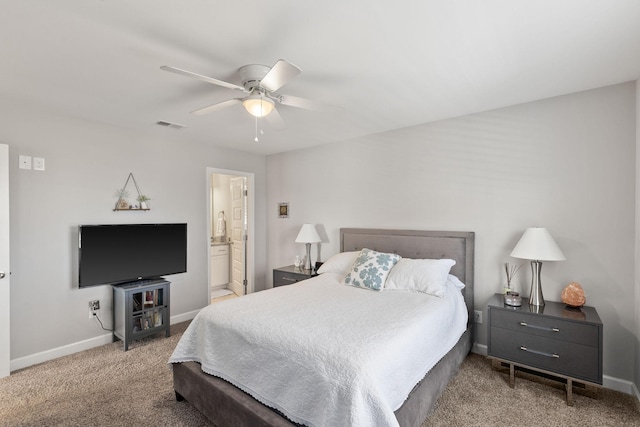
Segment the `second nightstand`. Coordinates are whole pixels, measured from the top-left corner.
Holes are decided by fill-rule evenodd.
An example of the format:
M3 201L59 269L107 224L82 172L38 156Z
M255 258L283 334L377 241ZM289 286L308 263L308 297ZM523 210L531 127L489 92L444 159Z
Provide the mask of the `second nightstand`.
M291 265L289 266L277 268L273 270L273 287L288 285L310 278L316 275L315 273L311 273L295 268L295 266Z
M513 388L514 376L514 367L523 367L566 380L567 404L572 405L572 382L596 385L602 385L603 326L595 308L585 306L579 309L572 309L561 303L547 301L543 308L530 307L527 300L523 297L522 307L512 307L504 305L503 296L497 294L488 303L488 357L507 363L510 368L510 384Z

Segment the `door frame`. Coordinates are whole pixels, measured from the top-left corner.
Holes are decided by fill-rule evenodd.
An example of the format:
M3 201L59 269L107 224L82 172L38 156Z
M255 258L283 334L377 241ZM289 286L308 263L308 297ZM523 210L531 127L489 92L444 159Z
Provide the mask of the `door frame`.
M9 235L10 231L9 190L9 149L7 144L0 144L0 271L4 271L5 277L0 280L0 378L9 376L11 368L10 350L10 252Z
M248 239L246 245L247 294L255 292L255 195L254 174L249 172L217 168L206 167L206 195L207 201L206 205L207 231L206 241L207 247L207 268L208 272L207 279L207 289L208 301L211 301L211 270L209 261L211 254L211 249L210 238L212 235L212 224L213 212L211 211L212 201L211 184L213 175L217 174L228 175L246 178L248 196L247 197L247 233Z

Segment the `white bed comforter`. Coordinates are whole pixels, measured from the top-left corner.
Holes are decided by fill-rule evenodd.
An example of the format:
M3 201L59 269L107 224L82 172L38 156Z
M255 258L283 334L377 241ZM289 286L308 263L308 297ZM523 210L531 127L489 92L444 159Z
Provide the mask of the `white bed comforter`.
M303 282L220 302L205 308L197 315L183 335L168 362L198 361L204 372L220 377L235 385L266 405L279 410L294 422L312 426L398 426L394 411L402 405L412 389L426 374L456 343L466 328L467 312L461 292L451 285L443 299L415 292L391 290L378 292L342 285L340 275L326 273Z

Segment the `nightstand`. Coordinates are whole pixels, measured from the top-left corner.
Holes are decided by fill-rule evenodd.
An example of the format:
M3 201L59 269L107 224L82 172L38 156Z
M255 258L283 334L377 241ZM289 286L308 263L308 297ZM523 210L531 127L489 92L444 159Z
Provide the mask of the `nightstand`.
M273 270L273 287L288 285L313 277L317 275L317 274L295 268L295 266L291 265L289 266L277 268Z
M518 367L562 379L566 382L567 404L572 405L572 381L587 385L602 386L603 346L603 325L595 308L587 306L577 309L570 308L562 303L547 301L544 307L529 306L527 298L523 298L522 307L512 307L504 305L503 295L497 294L490 299L488 306L488 357L510 366L510 387L514 386L514 369Z

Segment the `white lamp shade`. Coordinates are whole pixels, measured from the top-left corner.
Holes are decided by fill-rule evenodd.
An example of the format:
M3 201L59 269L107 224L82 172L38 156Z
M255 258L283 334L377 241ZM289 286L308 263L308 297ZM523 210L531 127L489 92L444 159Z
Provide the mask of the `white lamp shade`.
M317 243L321 242L321 239L315 228L314 224L303 224L303 225L297 237L296 238L295 242L300 243Z
M515 258L542 261L557 261L566 260L565 256L552 237L546 228L540 228L534 227L526 229L524 233L510 255Z

